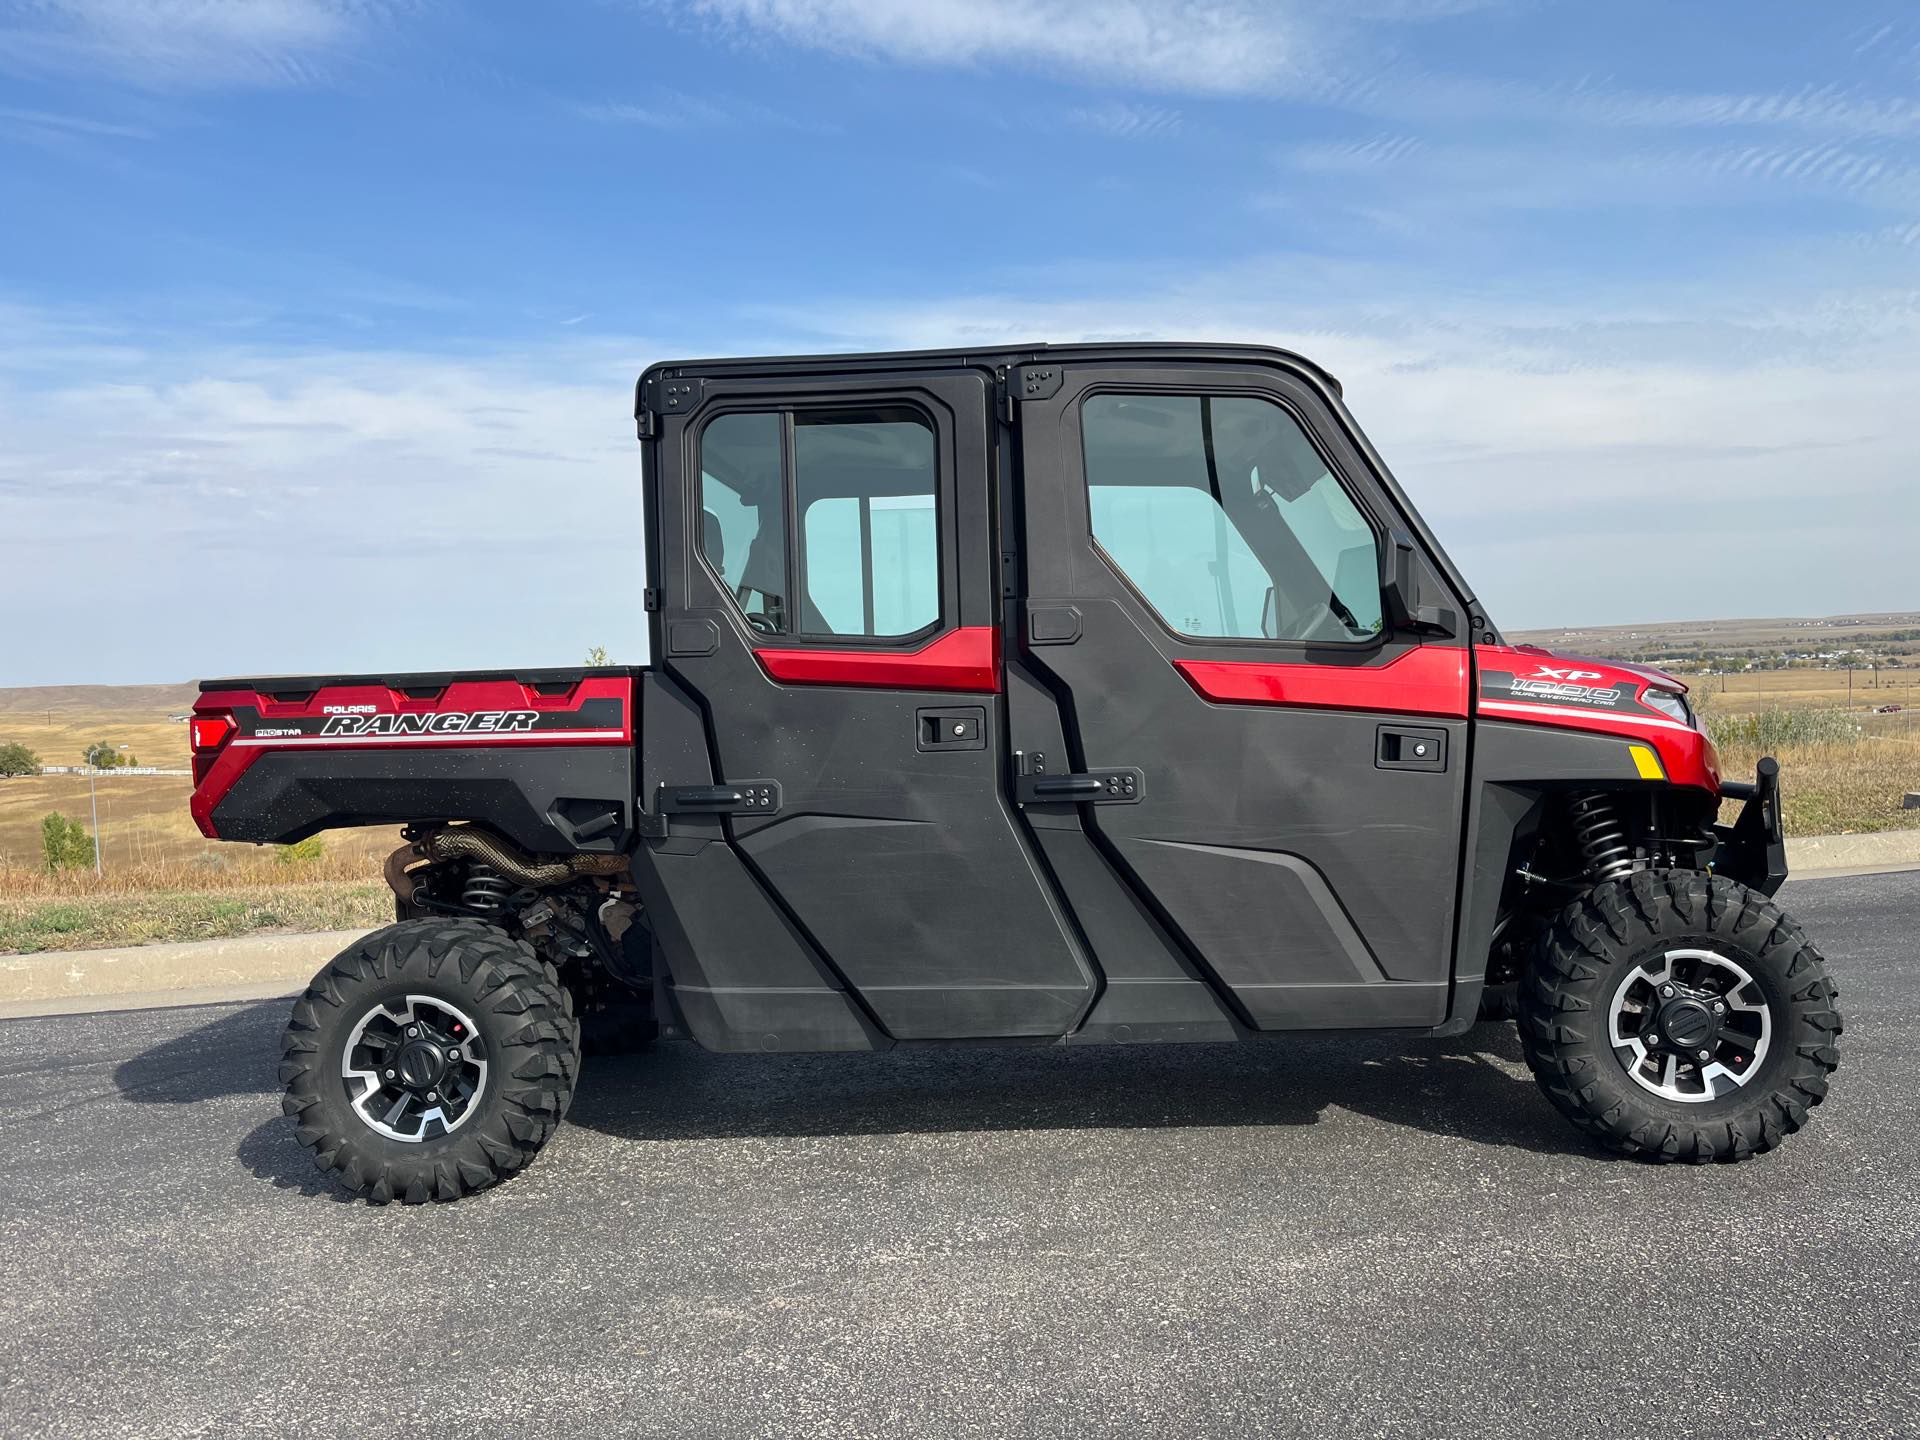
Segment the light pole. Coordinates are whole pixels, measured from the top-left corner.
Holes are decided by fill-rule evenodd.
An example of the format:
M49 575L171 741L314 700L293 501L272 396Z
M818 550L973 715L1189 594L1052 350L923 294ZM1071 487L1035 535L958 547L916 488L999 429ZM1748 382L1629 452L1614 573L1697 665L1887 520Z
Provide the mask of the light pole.
M92 819L92 842L95 850L96 878L103 876L96 787L95 780L97 768L89 758L88 769L90 800Z
M89 779L90 805L92 821L92 840L95 851L96 878L103 877L102 846L98 815L97 794L95 778L99 767L88 757L87 771ZM114 748L122 752L127 751L129 746L121 743Z

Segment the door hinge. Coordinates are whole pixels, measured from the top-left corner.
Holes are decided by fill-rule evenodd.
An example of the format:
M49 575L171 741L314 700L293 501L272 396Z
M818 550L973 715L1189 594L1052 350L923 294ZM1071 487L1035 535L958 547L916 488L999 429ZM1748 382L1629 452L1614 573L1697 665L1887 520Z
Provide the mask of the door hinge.
M668 416L691 414L698 407L704 395L705 379L697 377L674 379L656 378L651 385L637 392L635 415L638 437L643 440L657 438L662 422Z
M1060 391L1064 374L1058 364L1022 365L998 378L996 390L996 401L1001 420L1010 425L1015 422L1016 402L1050 399Z
M648 587L643 589L643 607L646 612L657 612L661 607L662 599L661 590L656 587Z

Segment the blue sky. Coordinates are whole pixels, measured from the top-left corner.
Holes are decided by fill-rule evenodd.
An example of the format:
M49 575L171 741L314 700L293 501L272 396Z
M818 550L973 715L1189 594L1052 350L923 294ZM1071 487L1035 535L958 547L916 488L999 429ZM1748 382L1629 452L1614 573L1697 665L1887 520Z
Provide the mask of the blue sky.
M574 662L589 643L644 658L632 379L647 362L682 355L1116 337L1260 340L1304 349L1344 378L1352 407L1506 626L1918 608L1915 398L1920 395L1920 14L1909 4L1528 3L1524 0L922 0L592 0L462 6L443 0L0 0L0 605L8 616L0 684L167 680L217 672Z

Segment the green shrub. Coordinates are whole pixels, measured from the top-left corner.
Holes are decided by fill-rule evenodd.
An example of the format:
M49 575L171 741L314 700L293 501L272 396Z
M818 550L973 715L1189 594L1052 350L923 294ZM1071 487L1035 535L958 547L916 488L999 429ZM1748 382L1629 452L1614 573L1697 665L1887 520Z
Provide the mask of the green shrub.
M65 869L82 869L95 865L95 841L80 823L55 812L45 816L42 821L43 855L48 873L56 873Z
M1784 709L1777 707L1758 712L1739 714L1707 713L1702 717L1708 735L1718 747L1754 749L1765 752L1812 745L1851 744L1860 740L1859 724L1844 710L1829 708Z
M41 768L40 758L24 744L17 742L0 743L0 777L37 775Z
M25 923L30 930L51 934L68 934L84 928L89 922L91 917L85 908L73 905L55 905L46 907L30 915Z
M275 857L278 864L289 867L310 864L320 859L325 854L324 840L316 834L296 843L276 847Z

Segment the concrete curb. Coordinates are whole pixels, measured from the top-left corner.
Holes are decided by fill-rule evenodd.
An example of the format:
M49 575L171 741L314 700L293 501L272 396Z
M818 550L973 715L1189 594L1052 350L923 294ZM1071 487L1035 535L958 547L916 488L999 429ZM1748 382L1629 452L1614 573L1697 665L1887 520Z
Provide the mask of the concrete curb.
M303 934L266 934L205 941L156 944L133 947L0 956L0 1018L195 1003L194 992L204 992L203 998L256 998L292 994L303 987L324 962L369 931L357 930Z
M343 931L309 934L268 934L208 941L159 944L117 949L0 956L0 1019L260 999L297 993L324 962L369 931ZM1792 881L1920 868L1920 829L1870 834L1807 837L1787 842Z
M1920 829L1871 833L1805 837L1787 840L1787 849L1790 875L1796 878L1814 878L1825 875L1867 873L1920 866Z

